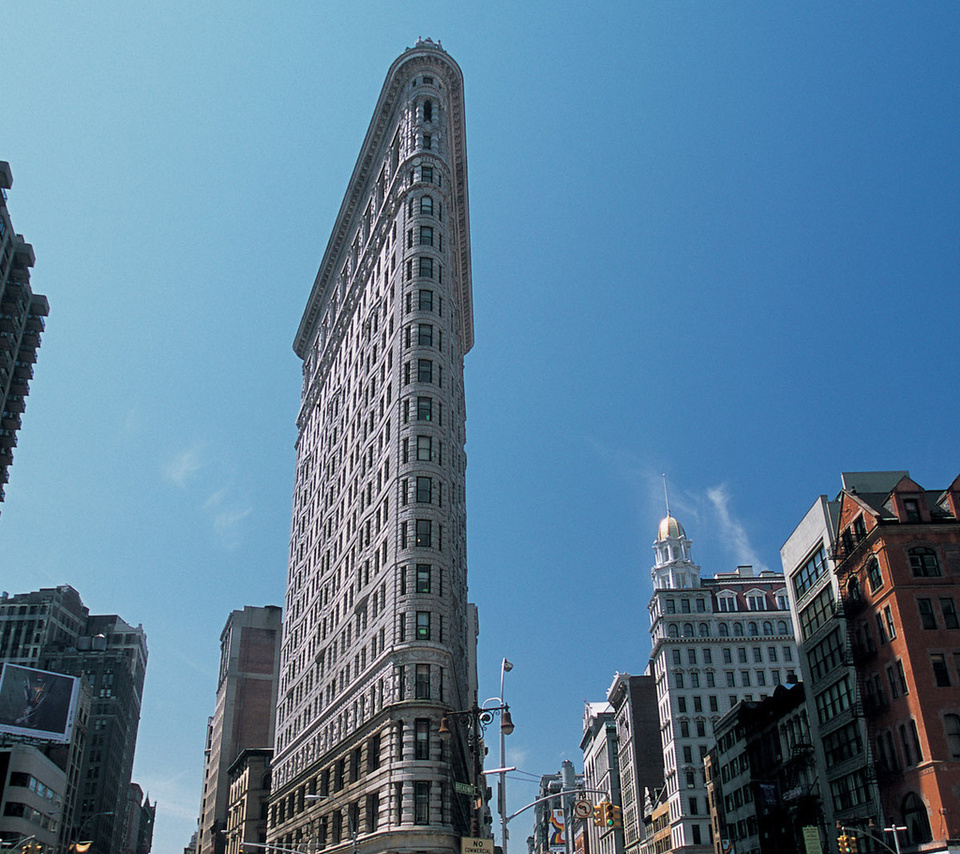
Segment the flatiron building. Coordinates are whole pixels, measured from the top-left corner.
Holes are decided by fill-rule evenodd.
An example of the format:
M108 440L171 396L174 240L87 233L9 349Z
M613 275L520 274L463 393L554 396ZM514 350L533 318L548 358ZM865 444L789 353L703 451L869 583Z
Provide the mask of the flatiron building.
M301 850L406 851L429 852L459 851L461 836L478 835L482 816L474 794L477 767L466 735L473 727L455 714L449 717L452 739L439 737L442 716L475 705L476 612L466 601L465 426L463 360L473 343L470 248L463 90L461 69L438 43L422 39L395 61L389 70L298 329L293 347L303 363L302 401L297 420L296 467L267 843Z

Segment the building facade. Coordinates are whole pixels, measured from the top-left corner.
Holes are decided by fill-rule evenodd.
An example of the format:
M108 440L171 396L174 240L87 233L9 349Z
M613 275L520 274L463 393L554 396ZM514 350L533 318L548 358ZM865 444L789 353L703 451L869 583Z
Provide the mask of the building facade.
M126 818L147 659L146 637L142 626L132 626L116 615L91 615L76 590L68 585L0 598L0 661L82 677L87 695L71 745L46 749L68 773L60 844L65 846L78 839L90 839L98 850L110 854L121 854L126 838Z
M302 402L297 422L296 466L268 842L287 847L354 847L356 851L456 851L477 820L476 799L463 789L477 784L467 736L474 729L453 716L452 739L442 741L437 730L446 711L471 709L476 702L475 625L467 603L463 359L473 344L470 247L462 73L441 45L422 39L390 67L293 345L303 364Z
M825 851L837 851L835 824L853 825L879 818L879 797L871 745L867 733L856 668L857 659L844 615L837 607L842 598L834 561L839 502L822 495L813 504L781 549L781 560L786 577L809 713L811 740L820 788L822 820L820 835Z
M588 849L589 842L585 830L585 824L593 819L573 820L570 808L572 803L585 786L584 775L575 773L572 763L565 759L559 773L542 775L538 787L537 802L534 808L534 820L533 835L527 839L528 854L557 854L574 848L574 840L579 840L580 850Z
M677 854L705 854L712 851L712 836L703 761L714 738L713 728L721 715L741 701L770 695L778 685L797 682L796 650L783 575L765 570L755 575L752 567L742 566L732 573L719 573L705 580L691 557L691 544L678 520L669 515L661 521L654 547L656 559L652 572L654 590L649 606L652 639L651 670L656 679L661 743L664 756L665 797L669 808L671 850Z
M808 839L820 840L822 831L818 776L815 768L803 683L777 687L772 695L761 701L742 701L719 720L715 727L716 744L708 754L705 766L709 777L708 787L715 854L733 850L740 854L806 854Z
M7 192L12 186L12 174L9 163L0 160L0 503L4 498L4 486L9 480L8 468L11 464L31 379L49 306L46 296L33 293L30 286L30 269L36 260L33 247L14 231L7 206Z
M156 818L156 803L151 803L148 795L145 795L140 785L132 782L129 788L125 824L127 834L121 854L149 854L152 847L153 832Z
M58 845L64 801L67 791L66 773L38 747L25 744L16 744L0 750L0 845L6 846L26 837L32 837L47 851L55 851Z
M248 748L243 750L229 768L229 791L225 854L241 854L249 849L245 843L260 845L266 843L268 805L271 787L270 772L272 749Z
M225 844L224 830L227 824L230 785L229 768L245 748L271 748L275 734L274 725L278 686L282 609L277 606L247 606L230 614L221 635L221 653L215 711L209 722L199 829L199 854L222 854Z
M960 475L945 489L926 490L905 472L843 473L833 563L841 596L839 603L848 625L857 673L857 686L848 696L862 698L867 742L874 758L882 821L904 827L898 841L903 850L946 852L960 847L960 568ZM857 794L851 789L831 788L836 807ZM835 708L845 702L843 691L829 698Z
M658 718L657 686L654 677L649 675L637 676L618 672L607 694L608 701L613 709L616 728L624 845L627 854L639 854L646 832L645 805L663 786L663 754L660 744L660 732Z
M588 799L596 804L605 801L610 802L620 809L621 825L610 828L588 821L585 825L588 842L586 848L590 854L624 854L624 838L619 754L615 713L610 703L592 703L586 702L584 712L583 725L584 733L580 746L583 753L584 769L584 784Z

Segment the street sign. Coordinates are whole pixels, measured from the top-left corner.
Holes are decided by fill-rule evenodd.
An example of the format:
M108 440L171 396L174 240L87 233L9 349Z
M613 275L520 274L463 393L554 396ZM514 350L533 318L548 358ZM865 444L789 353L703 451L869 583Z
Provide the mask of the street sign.
M593 804L586 798L575 801L573 805L573 812L574 816L580 819L585 819L590 817L593 812Z
M455 791L460 794L471 795L475 794L475 788L472 784L455 781L454 786Z
M494 840L490 838L461 837L461 854L494 854Z

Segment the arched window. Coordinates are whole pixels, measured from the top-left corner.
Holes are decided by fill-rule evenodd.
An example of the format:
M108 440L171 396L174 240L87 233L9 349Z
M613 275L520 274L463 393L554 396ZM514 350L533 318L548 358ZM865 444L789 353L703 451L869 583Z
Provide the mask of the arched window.
M433 200L431 196L424 195L426 196L421 197L420 204L420 211L421 215L433 215Z
M906 833L908 840L907 844L911 845L933 841L926 809L916 793L910 792L904 797L901 808L903 824L907 827Z
M704 623L700 623L698 626L698 635L701 637L709 637L709 628L708 624Z
M852 603L856 603L861 601L862 597L859 579L855 576L852 575L847 585L847 596Z
M762 630L764 635L768 636L773 634L773 625L771 621L764 621L762 624Z
M739 622L735 622L733 625L733 632L734 636L743 636L744 632L743 631L743 625Z
M756 636L759 634L758 625L755 621L750 621L748 624L748 634L751 636Z
M786 621L778 621L777 626L777 633L783 635L788 634L788 629Z
M729 629L727 623L721 622L718 629L719 633L719 636L724 637L729 637Z
M937 577L941 575L940 569L936 554L933 549L923 547L919 547L908 550L911 568L913 575L917 577Z
M683 623L683 637L694 637L694 632L693 625L690 623Z
M868 563L866 569L868 584L872 593L883 587L883 579L879 564L876 558L872 558Z
M679 635L677 624L671 622L668 626L668 636L672 638L677 638Z

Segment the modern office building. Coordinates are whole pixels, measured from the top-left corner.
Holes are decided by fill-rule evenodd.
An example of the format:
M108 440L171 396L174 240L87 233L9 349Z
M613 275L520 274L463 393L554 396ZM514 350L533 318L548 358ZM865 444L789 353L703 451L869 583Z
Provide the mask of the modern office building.
M649 604L652 643L651 670L656 679L661 740L664 756L665 796L669 806L671 849L676 854L707 854L713 850L703 761L714 739L714 726L722 714L742 700L760 699L772 693L777 685L797 682L796 648L783 575L765 570L755 575L752 566L741 566L733 573L717 573L713 578L701 579L700 568L691 560L691 544L681 524L669 514L661 521L654 546L656 562L652 570L654 591Z
M116 615L91 615L76 590L66 584L29 593L0 596L0 661L83 677L89 712L77 717L81 726L73 732L75 741L68 749L52 747L48 751L68 774L60 842L64 846L80 838L92 841L97 850L110 854L121 854L126 838L126 817L147 657L146 637L142 626L133 627Z
M442 740L438 732L444 714L474 707L476 622L467 603L463 360L473 343L470 244L462 73L440 44L421 39L390 67L295 338L294 350L303 362L302 405L297 419L296 468L284 619L268 842L285 847L352 848L357 851L454 852L479 823L476 768L467 740L475 725L451 715L452 738Z
M274 725L278 688L282 609L277 606L247 606L230 614L221 635L221 653L214 715L209 720L198 841L198 854L223 854L226 842L223 832L227 826L230 785L229 768L246 748L272 748L275 734Z
M40 337L49 308L46 297L32 292L30 285L30 269L36 260L33 247L14 231L7 206L7 192L12 186L12 174L9 163L0 160L0 501L4 500L4 486L9 480L8 468L11 464L27 396L40 344Z
M0 846L4 850L20 839L32 837L47 851L57 851L62 821L63 805L67 790L67 779L64 770L44 754L43 749L27 744L12 744L0 749Z
M616 728L624 848L627 854L638 854L646 836L645 805L663 788L663 753L661 749L656 680L650 675L635 676L625 673L617 673L607 693L608 701L613 709Z

